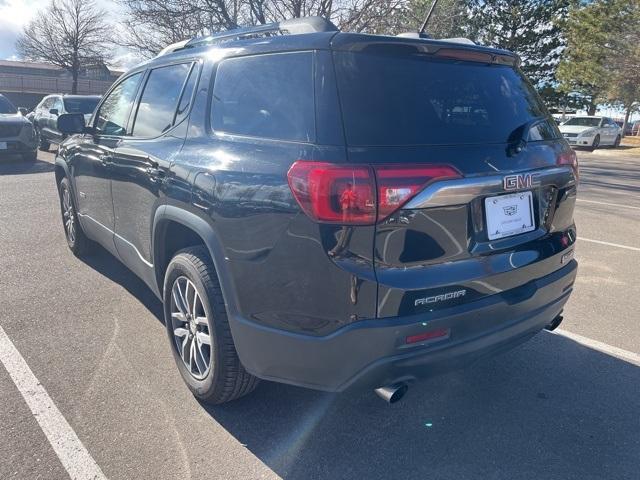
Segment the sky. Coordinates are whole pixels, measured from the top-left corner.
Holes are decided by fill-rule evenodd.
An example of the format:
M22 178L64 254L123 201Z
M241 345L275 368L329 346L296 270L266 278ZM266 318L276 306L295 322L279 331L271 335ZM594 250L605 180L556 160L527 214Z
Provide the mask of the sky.
M38 11L47 7L51 0L0 0L0 59L18 60L15 48L15 42L25 25L36 15ZM120 49L114 56L114 65L125 68L137 63L138 59L126 50ZM111 15L118 11L119 7L115 1L111 0L95 0L96 5L106 11Z

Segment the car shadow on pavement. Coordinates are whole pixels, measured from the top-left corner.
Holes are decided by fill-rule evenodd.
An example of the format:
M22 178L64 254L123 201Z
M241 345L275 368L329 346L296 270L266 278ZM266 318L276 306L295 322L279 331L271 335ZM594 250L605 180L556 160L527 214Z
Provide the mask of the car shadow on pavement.
M40 160L30 161L26 161L19 159L0 159L0 175L18 175L53 172L56 166L52 163Z
M128 269L121 262L99 245L93 243L93 254L85 256L80 259L87 265L102 275L125 288L129 293L135 297L164 325L164 316L162 303L145 283Z
M581 345L563 336L543 332L521 347L492 359L483 360L467 369L414 384L401 402L388 406L371 391L330 394L266 382L250 395L230 404L205 408L212 417L265 464L281 477L295 479L322 478L430 478L569 479L636 478L640 467L640 367Z

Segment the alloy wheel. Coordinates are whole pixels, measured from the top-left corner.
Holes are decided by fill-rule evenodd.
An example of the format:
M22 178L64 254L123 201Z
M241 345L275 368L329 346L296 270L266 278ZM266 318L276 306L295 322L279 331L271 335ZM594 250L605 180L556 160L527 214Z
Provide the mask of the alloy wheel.
M174 281L171 292L171 304L170 309L173 335L175 347L189 373L197 380L202 380L208 375L211 365L212 346L208 320L201 297L192 281L184 276L180 276Z
M64 186L62 194L63 214L63 219L65 227L65 232L69 241L73 244L76 240L75 225L75 215L72 201L70 192L68 188Z

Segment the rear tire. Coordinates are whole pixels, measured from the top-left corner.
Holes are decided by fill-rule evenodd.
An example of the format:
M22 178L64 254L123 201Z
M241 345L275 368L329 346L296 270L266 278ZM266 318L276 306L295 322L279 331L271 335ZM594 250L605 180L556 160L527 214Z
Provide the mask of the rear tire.
M621 142L621 137L622 136L618 135L615 140L613 145L612 148L614 148L614 149L619 147Z
M22 155L23 160L29 162L35 162L37 159L37 149L36 151L30 152Z
M176 254L168 265L165 276L163 292L165 324L175 362L184 381L195 397L207 404L222 404L246 395L255 389L259 380L245 370L240 361L232 338L223 296L216 272L207 250L202 246L185 248Z
M65 235L69 248L76 256L81 257L86 255L90 252L91 248L90 240L85 235L80 224L76 211L76 203L70 185L69 181L66 177L61 180L59 187L59 194L62 218Z

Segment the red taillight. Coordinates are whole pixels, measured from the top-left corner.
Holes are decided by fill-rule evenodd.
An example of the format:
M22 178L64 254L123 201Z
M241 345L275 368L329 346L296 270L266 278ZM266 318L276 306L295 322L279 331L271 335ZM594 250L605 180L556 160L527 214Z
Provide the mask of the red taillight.
M440 180L460 177L459 173L454 168L444 165L400 166L383 165L374 168L376 174L378 189L378 221L383 220L406 203L429 183L436 179Z
M458 60L479 62L486 63L492 63L493 59L493 55L488 53L483 52L473 51L462 49L442 48L435 52L436 57L437 56L449 58Z
M563 151L558 157L557 160L557 165L568 165L572 167L574 174L576 182L580 181L579 180L579 170L578 159L576 153L571 149Z
M373 224L386 218L403 205L430 182L436 179L457 178L461 176L454 168L444 165L415 165L407 166L385 165L372 166L360 165L343 165L303 160L299 160L293 164L288 173L288 179L291 191L305 213L317 222L359 225Z

